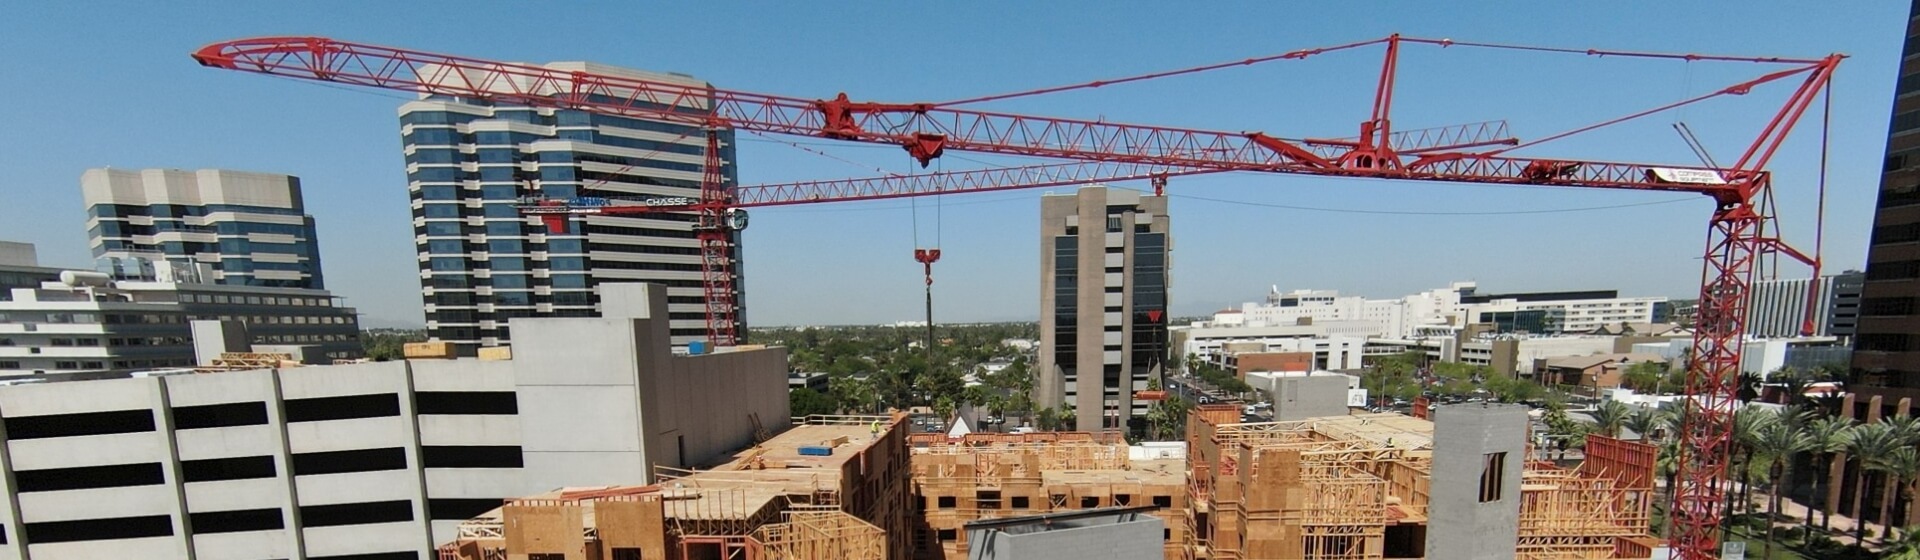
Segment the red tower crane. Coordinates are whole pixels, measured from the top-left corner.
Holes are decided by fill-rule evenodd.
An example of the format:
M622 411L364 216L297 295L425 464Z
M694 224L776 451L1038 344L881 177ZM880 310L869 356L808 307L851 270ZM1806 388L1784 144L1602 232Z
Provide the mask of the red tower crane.
M1564 49L1395 37L1152 74L939 103L856 102L844 94L825 100L763 94L421 52L314 37L267 37L210 44L192 54L204 66L336 83L674 121L715 130L726 128L900 146L924 166L950 150L1067 160L1071 163L908 176L726 188L718 174L717 135L709 134L708 171L699 199L531 201L525 209L555 224L566 214L611 214L672 209L698 211L712 334L717 344L734 339L729 230L744 226L744 207L932 195L1198 173L1241 171L1424 181L1687 192L1706 195L1713 201L1692 356L1688 363L1688 411L1683 420L1680 471L1672 505L1674 557L1689 560L1715 559L1721 483L1726 470L1749 291L1758 258L1777 253L1818 265L1764 229L1761 199L1772 186L1766 167L1792 129L1825 90L1843 55L1809 59L1715 56L1584 49ZM1675 103L1523 143L1507 137L1503 122L1407 131L1394 130L1391 113L1399 51L1406 45L1545 51L1578 55L1768 64L1784 68ZM1289 139L1258 132L1229 132L1011 114L961 108L981 102L1129 82L1277 60L1290 60L1375 44L1386 49L1371 113L1354 138ZM1721 96L1740 95L1775 81L1799 82L1732 166L1690 166L1507 156L1514 150Z

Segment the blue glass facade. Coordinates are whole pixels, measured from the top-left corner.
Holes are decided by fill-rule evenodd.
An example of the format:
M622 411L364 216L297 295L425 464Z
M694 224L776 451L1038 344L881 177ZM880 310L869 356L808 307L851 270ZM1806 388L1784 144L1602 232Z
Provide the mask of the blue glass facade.
M596 316L598 283L633 281L666 284L676 344L704 338L704 303L699 252L693 229L697 217L691 212L656 212L632 216L598 216L570 222L566 233L550 233L541 222L520 215L516 206L520 197L632 196L637 194L698 197L705 158L705 133L700 127L566 110L511 107L432 97L405 107L400 118L430 337L463 344L496 345L511 340L507 322L512 317ZM732 131L720 137L729 186L735 179Z

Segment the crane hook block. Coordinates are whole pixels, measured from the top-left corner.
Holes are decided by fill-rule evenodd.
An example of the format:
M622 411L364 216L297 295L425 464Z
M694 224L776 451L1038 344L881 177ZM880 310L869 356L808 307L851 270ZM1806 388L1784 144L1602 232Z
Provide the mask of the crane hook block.
M918 161L923 168L927 168L932 160L942 156L947 138L943 135L928 133L917 133L905 143L904 147L913 158Z

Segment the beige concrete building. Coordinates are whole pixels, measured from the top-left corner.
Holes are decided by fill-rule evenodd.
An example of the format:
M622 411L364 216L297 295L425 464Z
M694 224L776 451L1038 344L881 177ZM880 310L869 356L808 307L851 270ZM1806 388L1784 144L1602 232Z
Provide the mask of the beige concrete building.
M1091 431L1125 428L1127 418L1145 415L1148 403L1131 398L1162 375L1168 347L1167 318L1170 259L1169 222L1165 197L1143 195L1135 191L1089 185L1070 195L1050 195L1042 197L1041 250L1041 346L1036 401L1043 406L1065 406L1074 412L1076 430Z

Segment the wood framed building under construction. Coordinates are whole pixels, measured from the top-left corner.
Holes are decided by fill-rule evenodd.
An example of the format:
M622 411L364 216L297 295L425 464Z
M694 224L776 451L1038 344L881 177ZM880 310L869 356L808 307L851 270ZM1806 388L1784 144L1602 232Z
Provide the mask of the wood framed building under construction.
M971 434L953 441L940 434L917 434L912 440L913 498L918 507L914 541L915 558L961 560L968 558L966 523L979 520L1111 507L1150 506L1166 526L1162 539L1166 559L1179 558L1185 537L1182 521L1186 504L1183 469L1179 458L1131 458L1129 445L1115 433L1068 432L1023 434Z
M1428 558L1426 528L1432 512L1433 423L1397 414L1361 414L1290 422L1240 423L1238 406L1202 406L1190 411L1187 462L1189 516L1184 520L1190 537L1182 556L1189 560L1378 560L1390 558ZM1527 463L1521 474L1517 558L1524 560L1619 558L1648 558L1655 540L1647 534L1652 488L1652 445L1597 437L1591 440L1596 457L1575 470L1560 469L1549 463Z
M440 547L440 560L631 560L665 558L692 560L904 560L910 551L905 415L814 417L739 454L707 470L656 469L657 484L645 486L566 489L509 501L503 507L462 523L457 541Z

